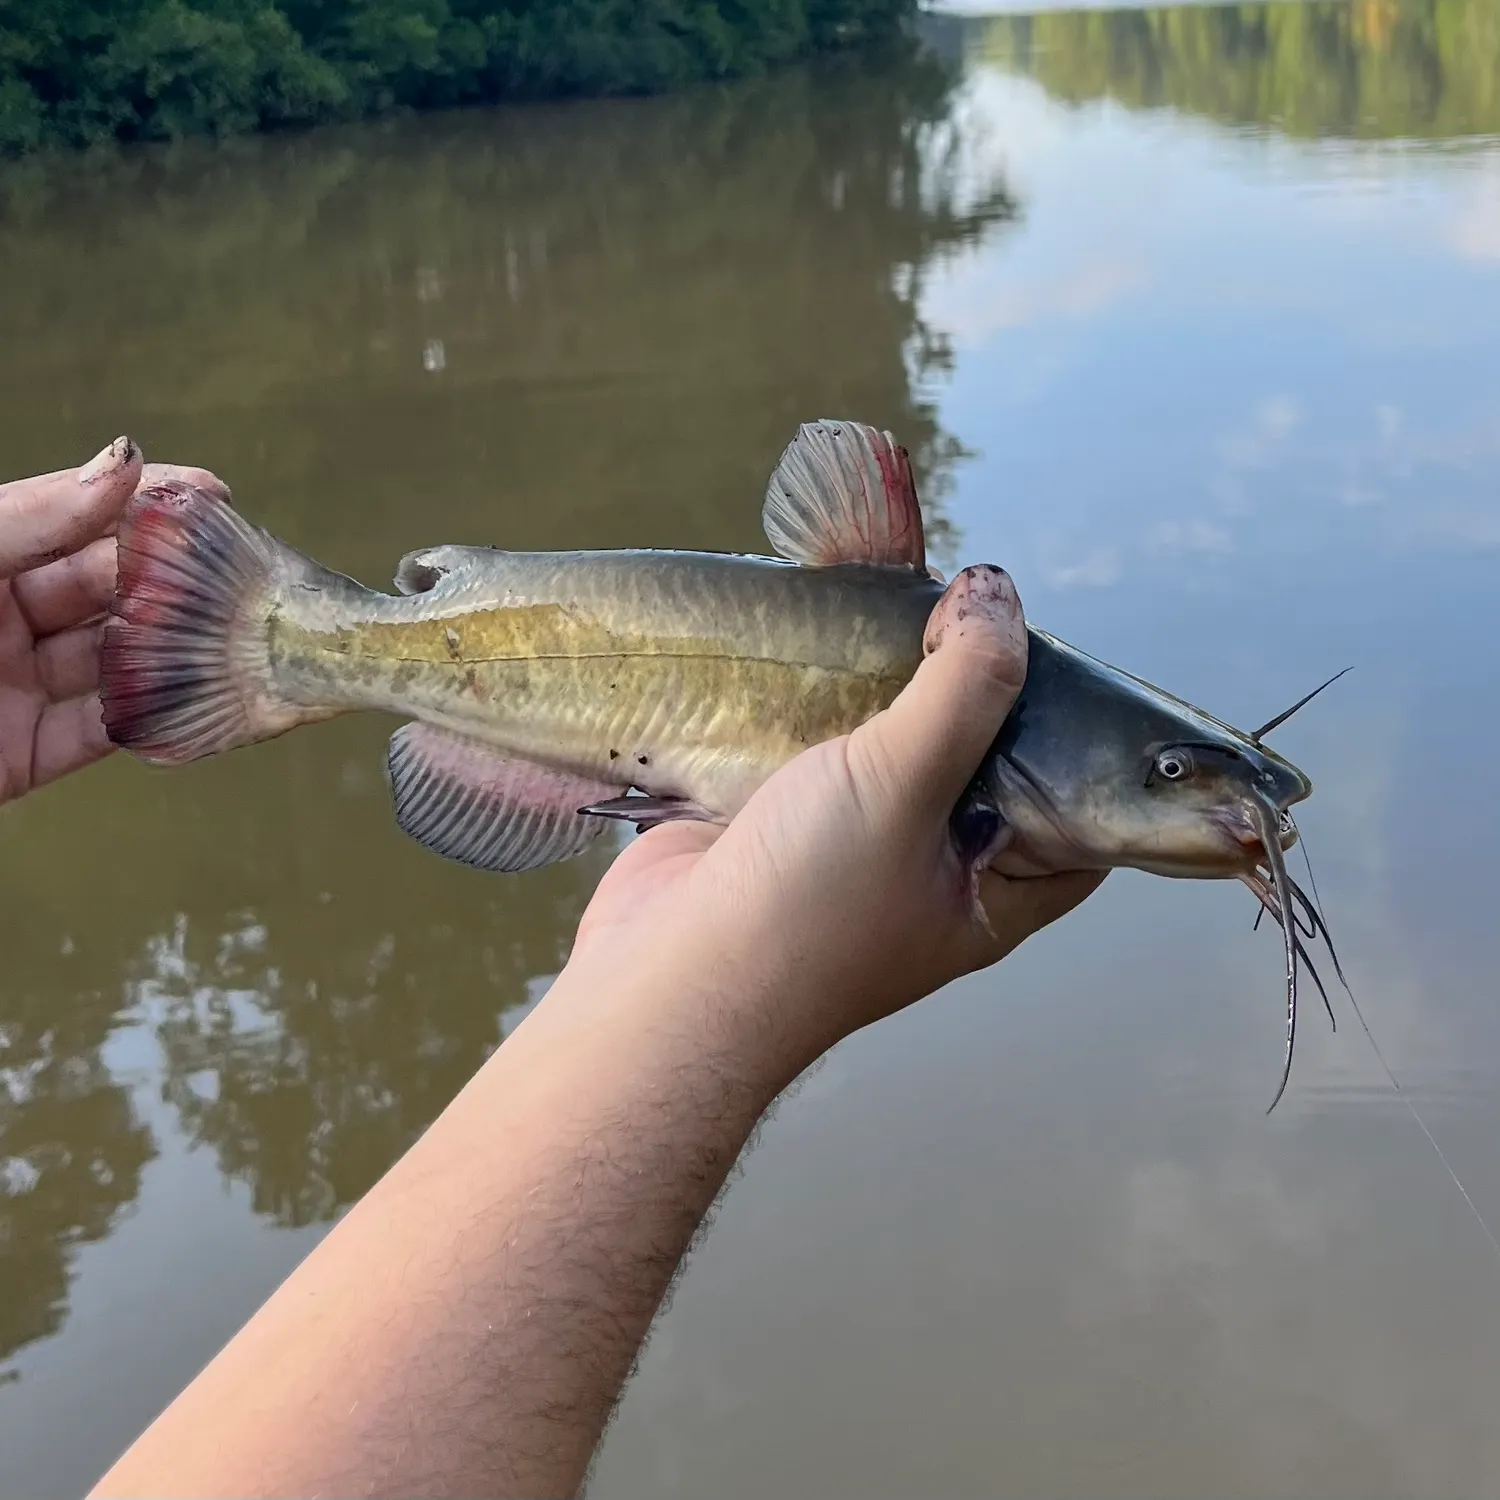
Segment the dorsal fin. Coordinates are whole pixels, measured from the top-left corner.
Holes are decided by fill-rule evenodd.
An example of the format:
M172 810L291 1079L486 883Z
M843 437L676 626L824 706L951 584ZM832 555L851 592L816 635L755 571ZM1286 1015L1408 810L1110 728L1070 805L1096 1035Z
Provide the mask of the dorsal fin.
M784 452L768 486L763 511L764 532L779 556L810 566L857 563L926 569L923 524L908 454L889 433L861 423L826 419L802 425Z

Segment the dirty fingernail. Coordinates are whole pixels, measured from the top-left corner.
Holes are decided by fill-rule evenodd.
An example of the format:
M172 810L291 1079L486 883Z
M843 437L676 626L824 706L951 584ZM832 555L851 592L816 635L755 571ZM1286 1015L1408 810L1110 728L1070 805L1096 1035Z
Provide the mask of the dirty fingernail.
M957 628L961 631L964 623L973 618L1001 626L1009 625L1020 614L1020 604L1013 582L1005 571L994 565L975 565L963 569L948 587L942 599L930 618L924 637L924 655L936 650L950 629Z
M78 471L77 478L79 483L86 486L96 484L116 474L132 461L137 451L136 446L130 438L122 435L116 439Z

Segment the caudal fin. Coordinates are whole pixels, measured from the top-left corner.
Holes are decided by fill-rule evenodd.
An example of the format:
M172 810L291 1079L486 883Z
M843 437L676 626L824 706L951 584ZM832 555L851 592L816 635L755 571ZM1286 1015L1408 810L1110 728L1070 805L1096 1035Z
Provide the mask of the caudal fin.
M151 764L173 765L267 739L337 711L295 703L278 692L269 653L269 620L273 604L299 582L320 579L350 585L239 516L227 503L190 484L173 481L141 490L128 505L118 532L118 577L103 641L101 692L105 727L112 742Z

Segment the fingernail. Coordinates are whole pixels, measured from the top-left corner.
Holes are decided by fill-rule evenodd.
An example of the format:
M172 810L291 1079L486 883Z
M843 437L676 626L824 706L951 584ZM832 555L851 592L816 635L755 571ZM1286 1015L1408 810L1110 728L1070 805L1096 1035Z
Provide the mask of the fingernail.
M117 474L132 461L137 452L136 446L130 438L122 435L116 439L78 471L77 478L81 485L90 486L101 482Z
M1004 570L994 565L975 565L963 569L949 586L940 605L929 620L924 637L924 654L931 654L941 643L949 629L955 627L962 633L963 624L975 616L989 624L1008 626L1020 613L1020 604L1013 582Z

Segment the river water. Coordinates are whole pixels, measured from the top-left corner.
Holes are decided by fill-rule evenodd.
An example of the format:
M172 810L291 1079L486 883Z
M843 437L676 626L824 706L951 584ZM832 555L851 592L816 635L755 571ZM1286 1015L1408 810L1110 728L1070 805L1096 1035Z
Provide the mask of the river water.
M1356 668L1275 737L1318 785L1301 821L1355 993L1406 1095L1396 1094L1341 992L1336 1036L1310 999L1289 1092L1269 1119L1283 1038L1279 948L1241 888L1116 874L1087 906L1004 963L838 1049L773 1116L657 1329L597 1464L597 1496L1500 1494L1500 1260L1406 1105L1416 1108L1486 1219L1500 1222L1500 928L1494 919L1500 534L1500 10L1483 0L1368 1L940 21L927 60L849 63L673 98L473 113L282 138L10 165L0 172L0 451L7 476L73 464L127 430L155 457L213 466L246 512L329 564L377 584L417 545L759 547L763 482L799 420L842 415L887 425L914 450L939 564L1003 562L1037 623L1242 725L1262 722L1341 666ZM80 1492L451 1097L562 964L599 860L505 880L446 866L394 830L380 768L389 722L335 722L170 774L117 759L0 814L0 1495Z

